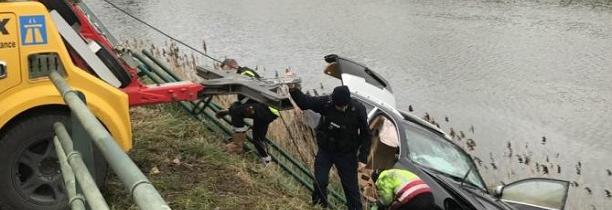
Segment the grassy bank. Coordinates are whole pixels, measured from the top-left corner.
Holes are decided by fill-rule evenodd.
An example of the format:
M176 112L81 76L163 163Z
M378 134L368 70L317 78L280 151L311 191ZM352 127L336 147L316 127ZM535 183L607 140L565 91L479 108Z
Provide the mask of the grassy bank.
M313 172L314 158L316 147L316 143L313 131L305 122L302 115L298 114L293 110L286 110L281 112L281 117L270 124L267 137L277 144L294 158L302 162ZM160 60L166 63L171 70L177 75L184 80L197 82L203 80L196 73L196 68L198 65L213 68L219 68L219 64L192 53L188 53L184 51L174 42L165 42L163 45L157 46L148 41L140 40L134 40L130 41L126 41L125 45L138 51L145 49L149 51ZM215 96L213 102L225 108L229 106L238 99L233 95L222 95ZM331 186L336 189L340 189L340 182L335 168L332 168L330 175Z
M222 151L222 141L223 137L208 130L177 107L172 105L133 108L131 112L134 144L134 148L129 154L143 172L148 173L148 177L173 209L312 209L309 204L310 197L305 190L287 177L275 165L264 169L254 155L249 153L240 156L228 154ZM106 192L108 200L113 209L138 209L116 177L112 176L108 181Z

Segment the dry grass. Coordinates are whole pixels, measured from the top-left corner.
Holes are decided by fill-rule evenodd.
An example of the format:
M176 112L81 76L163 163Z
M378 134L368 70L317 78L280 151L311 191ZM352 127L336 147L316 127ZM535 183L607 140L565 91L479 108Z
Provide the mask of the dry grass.
M169 203L173 209L310 209L310 193L275 166L264 171L259 170L260 165L254 154L249 156L229 156L221 151L221 141L224 137L204 129L202 124L185 116L184 110L166 106L156 106L149 108L132 108L132 115L135 143L134 150L130 154L143 171L150 171L150 178ZM268 137L294 158L300 161L312 171L316 149L314 130L307 125L302 115L292 110L281 111L281 117L270 125ZM218 67L215 63L204 63L208 59L193 54L187 55L173 42L166 43L162 46L156 46L140 40L124 43L132 49L146 49L159 59L166 62L176 75L184 79L197 82L201 79L196 75L195 67L199 65ZM109 190L114 209L136 209L131 203L117 179L111 179ZM226 108L237 99L234 95L215 96L214 102ZM330 179L331 187L342 193L336 170L332 169Z
M134 133L134 149L129 153L131 157L144 172L148 174L149 178L173 209L312 209L309 204L309 194L274 166L263 169L253 155L248 154L241 156L229 155L222 151L222 136L217 135L208 130L177 107L172 105L130 109L131 113ZM115 177L110 177L107 188L107 198L113 209L137 209L121 184Z
M160 105L144 108L131 108L132 123L134 134L134 149L130 152L130 156L144 172L148 173L149 178L173 209L314 209L310 204L310 193L283 172L276 165L264 169L252 152L240 156L230 155L222 151L224 136L206 129L202 124L189 116L176 105ZM198 57L194 55L189 56L182 54L174 43L166 43L165 46L159 47L135 40L124 43L133 49L148 49L156 56L166 61L179 77L194 81L198 79L195 73L195 66L201 64ZM113 209L137 209L121 184L116 177L110 177L106 195ZM278 121L272 125L269 137L276 139L287 139L286 129L281 129L282 123ZM235 100L235 96L216 97L216 102L226 106ZM314 151L313 141L300 140L299 146ZM294 121L292 116L284 112L291 124L297 126L298 121ZM312 155L303 154L306 163L312 163ZM295 155L300 150L294 146L289 152ZM279 141L284 148L289 148L285 141Z
M314 158L316 150L316 143L313 130L305 122L302 115L298 114L293 110L286 110L281 112L282 117L274 121L270 126L267 138L276 143L293 157L302 161L313 172ZM185 80L194 81L199 81L202 79L197 76L195 69L197 65L212 66L219 69L219 65L202 56L191 53L186 53L181 50L175 42L167 42L162 46L157 46L146 41L139 40L135 40L130 43L125 42L130 48L143 50L142 49L149 50L153 55L167 63L174 73ZM223 96L216 96L213 101L219 105L226 108L232 103L236 101L236 96L232 95L225 95ZM335 189L340 189L339 178L335 169L332 169L331 176L331 182Z

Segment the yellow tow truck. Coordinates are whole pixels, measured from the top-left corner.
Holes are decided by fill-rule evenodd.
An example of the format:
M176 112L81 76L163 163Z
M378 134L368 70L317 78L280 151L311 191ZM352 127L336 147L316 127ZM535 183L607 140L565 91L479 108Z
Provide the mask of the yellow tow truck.
M5 2L0 1L0 209L16 209L20 210L39 209L63 209L66 204L66 196L63 187L63 183L52 142L54 134L52 126L55 121L68 122L70 113L62 98L48 77L49 71L59 71L72 87L84 93L87 97L88 106L114 137L122 148L127 151L132 147L128 100L127 94L75 65L72 61L67 48L46 6L35 1ZM96 169L98 182L102 183L106 173L106 169L103 158L94 151L95 163L102 163Z
M288 109L292 107L287 97L277 93L277 88L289 83L300 83L299 78L280 81L255 80L240 75L197 67L198 75L207 80L201 83L176 82L159 85L146 85L139 81L137 67L148 66L139 53L115 49L116 42L96 19L94 15L86 12L87 8L82 2L65 0L9 1L0 0L0 210L65 209L67 202L66 191L52 141L54 137L53 124L58 121L66 124L70 119L70 111L48 76L53 71L59 72L72 88L85 94L88 107L110 133L124 151L132 149L132 135L128 107L179 101L191 101L215 95L240 93L260 102L266 103L279 109ZM103 156L92 147L87 151L93 151L93 157L90 163L98 185L103 184L108 167Z

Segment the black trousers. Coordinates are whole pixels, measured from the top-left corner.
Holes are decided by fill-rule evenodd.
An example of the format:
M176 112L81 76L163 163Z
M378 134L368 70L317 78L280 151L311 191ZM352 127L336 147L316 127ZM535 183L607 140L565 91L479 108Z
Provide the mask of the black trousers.
M312 195L313 204L320 204L325 207L328 207L327 196L327 188L329 181L329 171L334 164L340 176L342 186L347 202L347 206L349 210L362 210L362 205L360 199L360 192L358 184L357 167L358 162L356 153L335 153L326 151L319 149L316 155L315 160L314 173L317 183L315 183L315 190Z
M251 141L255 147L260 157L264 157L268 156L267 149L265 142L266 137L268 130L269 124L275 120L277 116L269 110L268 106L264 104L255 102L253 103L241 104L236 102L229 108L229 112L231 117L231 122L232 126L237 127L241 127L245 126L244 119L247 118L253 119L252 133L253 138ZM249 114L248 111L250 109L254 110L254 114Z
M437 209L434 202L434 198L432 193L425 193L417 196L413 198L410 202L403 206L398 209L400 210L435 210Z

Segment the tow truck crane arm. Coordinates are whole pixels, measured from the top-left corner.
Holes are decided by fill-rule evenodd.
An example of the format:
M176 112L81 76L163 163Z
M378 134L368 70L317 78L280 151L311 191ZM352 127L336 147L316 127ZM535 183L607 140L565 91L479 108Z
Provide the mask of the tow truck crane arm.
M98 22L94 14L88 13L89 9L82 3L68 2L64 0L56 1L42 0L40 1L59 15L54 15L54 20L60 29L60 33L69 47L69 52L74 63L81 68L119 88L129 96L129 106L136 106L185 101L191 101L214 95L240 94L282 110L292 108L291 104L286 94L279 94L279 88L285 84L301 82L296 78L282 78L255 80L244 76L198 66L197 71L199 76L205 79L202 83L188 82L178 82L160 85L147 85L139 80L137 66L138 61L144 65L150 66L155 64L149 60L150 56L144 56L134 53L135 57L128 50L119 48L118 43L111 42L114 38L106 38L111 34L105 34L101 31L106 31L102 23Z
M293 108L292 104L286 93L283 93L282 89L284 85L300 83L301 79L294 77L286 77L257 79L237 74L229 73L224 71L198 66L196 70L198 75L205 80L201 83L206 87L206 91L201 91L200 96L231 94L240 94L260 102L279 109L284 110Z

